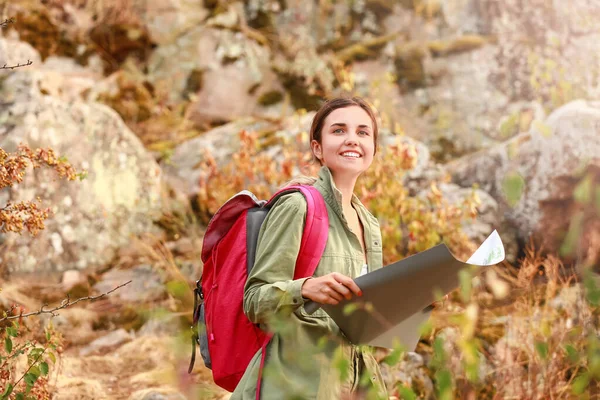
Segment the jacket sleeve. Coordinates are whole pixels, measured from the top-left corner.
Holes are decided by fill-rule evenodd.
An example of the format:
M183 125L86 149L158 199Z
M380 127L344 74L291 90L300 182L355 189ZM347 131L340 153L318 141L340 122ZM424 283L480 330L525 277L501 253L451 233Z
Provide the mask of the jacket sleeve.
M249 320L255 323L267 323L269 318L282 312L292 312L304 303L301 293L302 285L307 278L293 280L296 261L299 251L306 218L307 208L305 198L299 193L292 193L279 199L268 214L261 227L258 239L255 262L245 286L244 297L244 311Z

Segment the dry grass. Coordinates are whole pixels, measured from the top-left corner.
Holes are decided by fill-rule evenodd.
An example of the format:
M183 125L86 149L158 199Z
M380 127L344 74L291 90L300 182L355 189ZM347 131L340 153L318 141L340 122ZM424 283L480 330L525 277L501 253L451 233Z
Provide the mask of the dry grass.
M425 345L419 348L430 355L436 354L434 340L443 337L446 365L442 367L430 365L430 377L445 367L451 372L454 398L527 399L552 399L579 398L581 392L587 398L598 398L599 368L594 366L600 362L600 345L597 338L598 307L588 301L590 280L584 280L571 269L564 266L557 257L550 255L544 256L530 248L518 268L507 266L493 268L494 273L481 276L480 284L475 286L469 299L463 301L457 293L439 310L434 313L434 328L428 340L432 347ZM494 285L508 285L509 290L493 291ZM479 376L472 376L475 369Z

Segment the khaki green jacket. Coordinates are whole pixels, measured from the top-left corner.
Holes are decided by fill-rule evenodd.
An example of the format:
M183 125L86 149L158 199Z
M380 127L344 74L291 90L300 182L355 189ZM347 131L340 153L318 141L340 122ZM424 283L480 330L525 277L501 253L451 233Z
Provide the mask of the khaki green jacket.
M305 198L299 193L292 193L279 199L267 216L260 231L255 264L245 286L244 311L250 320L275 333L267 348L267 354L262 381L261 400L308 399L330 400L343 398L343 393L362 391L363 386L378 396L368 398L388 398L378 365L369 348L351 345L343 336L334 321L321 309L310 315L305 312L303 305L305 301L301 295L301 287L306 278L293 280L294 267L299 250L307 208ZM327 244L314 276L321 276L333 272L338 272L354 278L360 275L364 262L361 245L355 233L351 232L342 212L341 193L335 186L329 169L322 167L315 186L324 197L327 207L329 219L329 228ZM363 226L369 272L382 267L381 231L378 222L359 201L357 197L353 196L352 203ZM256 387L262 352L260 350L251 361L231 400L254 400L256 396Z

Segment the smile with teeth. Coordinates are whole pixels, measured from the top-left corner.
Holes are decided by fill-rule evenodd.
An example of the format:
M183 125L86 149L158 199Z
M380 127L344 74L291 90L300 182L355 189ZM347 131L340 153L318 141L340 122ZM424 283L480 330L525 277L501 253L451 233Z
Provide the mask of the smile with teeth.
M355 158L359 158L362 156L359 153L355 152L345 152L340 154L345 157Z

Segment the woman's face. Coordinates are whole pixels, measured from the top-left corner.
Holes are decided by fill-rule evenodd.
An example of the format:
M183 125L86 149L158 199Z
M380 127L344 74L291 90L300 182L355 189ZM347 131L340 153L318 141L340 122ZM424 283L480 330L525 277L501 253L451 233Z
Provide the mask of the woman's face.
M313 152L323 165L328 167L334 175L348 175L356 177L368 169L372 162L375 150L373 131L373 123L369 115L360 106L351 106L334 110L326 118L323 125L320 144L314 139L311 144Z

